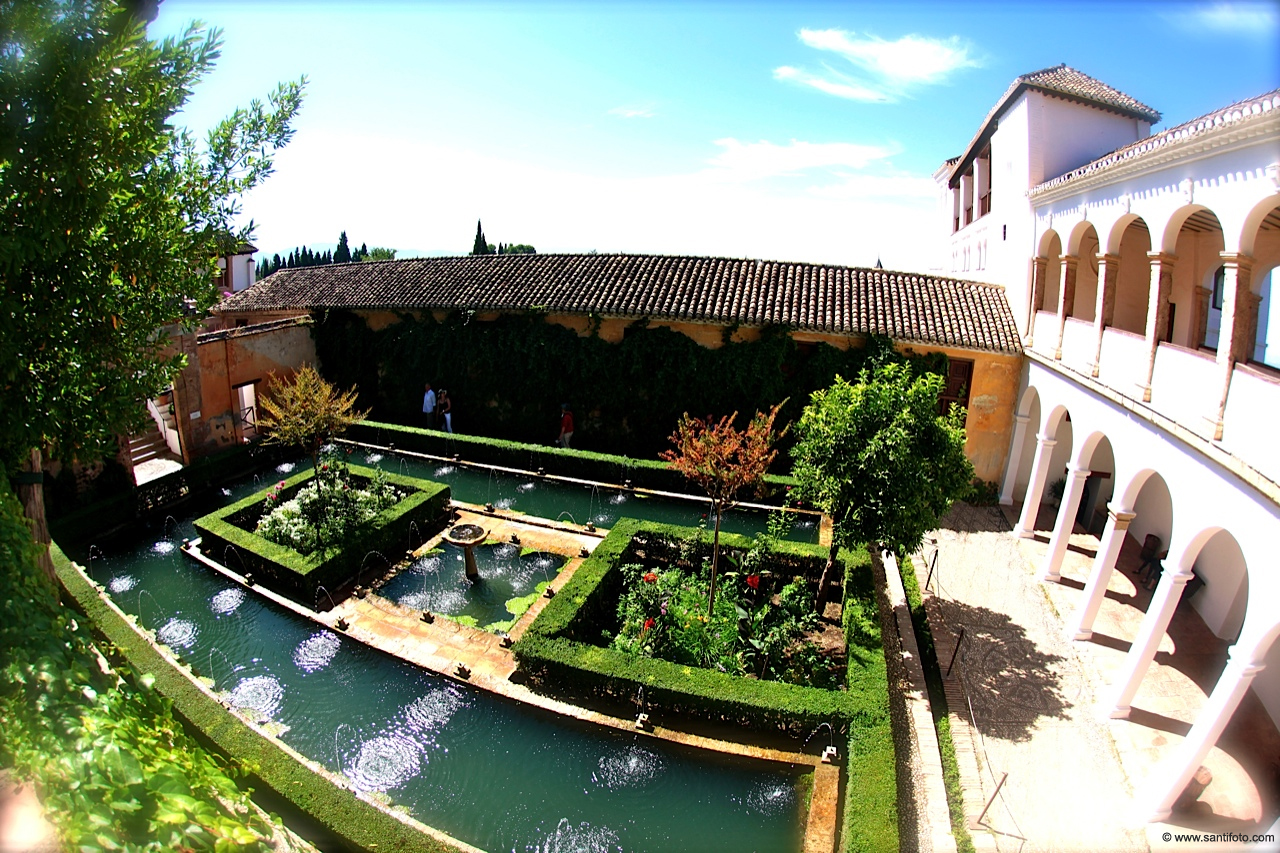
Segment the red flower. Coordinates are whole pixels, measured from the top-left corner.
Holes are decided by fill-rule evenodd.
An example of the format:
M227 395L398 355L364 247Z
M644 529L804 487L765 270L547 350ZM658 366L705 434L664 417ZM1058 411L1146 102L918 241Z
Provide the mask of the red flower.
M644 582L649 583L655 583L658 579L656 574L652 572L644 574L643 578Z
M648 631L655 625L655 621L651 616L645 620L643 631Z
M759 588L760 580L760 576L757 574L751 574L746 577L746 582L749 587L754 590Z

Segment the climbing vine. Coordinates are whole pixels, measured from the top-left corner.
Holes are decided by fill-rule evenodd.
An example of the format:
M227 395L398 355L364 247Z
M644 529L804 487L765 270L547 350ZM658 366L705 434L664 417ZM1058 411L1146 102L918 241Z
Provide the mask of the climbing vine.
M862 368L908 359L917 372L946 372L945 355L901 356L888 338L872 336L863 348L843 350L827 344L797 344L784 327L765 328L757 341L732 341L730 331L721 347L712 350L669 328L652 326L644 317L631 324L618 344L600 339L594 318L587 337L546 320L541 312L503 315L492 321L478 321L468 312L453 312L442 320L402 314L399 321L374 332L358 314L334 310L319 315L313 330L324 375L341 387L358 387L358 408L371 409L373 419L415 424L419 419L424 381L450 392L455 430L535 443L551 443L557 435L560 402L574 407L576 447L650 458L668 446L667 438L681 414L721 416L735 411L750 414L790 398L778 417L781 424L796 419L813 391L830 385L837 374L854 378Z

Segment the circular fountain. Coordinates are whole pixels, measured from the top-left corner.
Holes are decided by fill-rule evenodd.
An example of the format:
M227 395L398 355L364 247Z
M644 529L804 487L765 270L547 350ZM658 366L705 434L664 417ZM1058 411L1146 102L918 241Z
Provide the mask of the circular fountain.
M458 524L448 529L444 534L444 538L447 542L464 548L465 569L467 580L476 581L480 579L474 554L474 547L484 541L487 535L485 530L476 524Z

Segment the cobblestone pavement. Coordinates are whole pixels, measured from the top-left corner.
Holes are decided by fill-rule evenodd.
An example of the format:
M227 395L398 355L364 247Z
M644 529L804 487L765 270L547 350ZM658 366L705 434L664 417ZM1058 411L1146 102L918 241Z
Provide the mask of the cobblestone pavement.
M1135 700L1129 720L1109 719L1111 688L1152 595L1136 583L1137 543L1126 541L1089 642L1068 641L1066 626L1079 602L1098 542L1092 535L1073 533L1062 568L1063 582L1044 584L1039 578L1053 516L1045 507L1032 540L1011 536L1013 510L956 505L936 533L938 557L927 600L942 669L947 669L961 627L965 635L946 687L969 817L978 815L1005 772L1009 775L974 838L979 849L1007 851L1105 851L1240 850L1241 844L1166 843L1166 832L1264 833L1280 810L1275 771L1266 758L1280 756L1280 735L1253 694L1248 695L1205 763L1215 778L1193 809L1164 824L1147 824L1135 806L1135 797L1162 769L1160 764L1190 727L1222 670L1228 644L1212 636L1192 607L1180 606ZM928 544L913 561L923 588L932 561L934 548Z

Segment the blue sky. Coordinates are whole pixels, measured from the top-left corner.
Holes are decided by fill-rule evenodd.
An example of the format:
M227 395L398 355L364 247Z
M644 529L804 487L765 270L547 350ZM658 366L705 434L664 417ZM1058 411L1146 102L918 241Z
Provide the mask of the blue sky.
M923 269L920 238L936 228L932 174L945 158L958 154L1016 75L1065 62L1160 110L1166 127L1280 85L1280 15L1275 4L1111 3L846 4L840 3L485 3L193 2L166 0L150 30L154 37L179 33L194 19L223 30L223 54L216 70L199 86L180 121L198 131L285 79L309 78L295 139L278 157L276 173L245 199L246 215L256 221L255 245L268 252L333 243L344 229L354 242L394 247L404 254L469 252L478 217L490 241L531 243L541 251L650 252L796 260Z

